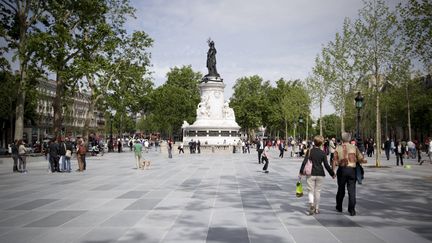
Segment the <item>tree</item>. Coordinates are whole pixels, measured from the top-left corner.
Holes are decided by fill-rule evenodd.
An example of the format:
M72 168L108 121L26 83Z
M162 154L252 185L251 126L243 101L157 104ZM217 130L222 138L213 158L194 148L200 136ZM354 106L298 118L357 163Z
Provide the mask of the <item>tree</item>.
M51 72L55 74L56 88L56 93L53 101L54 121L54 130L55 136L59 135L62 129L63 117L64 108L67 106L63 100L69 96L72 96L78 89L78 81L82 79L85 74L79 65L83 62L92 60L86 60L84 59L90 57L83 52L97 52L101 45L106 39L110 30L107 21L110 12L121 11L122 5L127 5L127 1L123 3L121 0L99 0L95 1L91 0L85 0L77 2L73 0L49 0L47 3L44 25L46 30L37 34L35 44L39 46L37 53L45 67Z
M432 72L432 20L432 2L429 0L410 0L405 3L405 5L399 4L398 8L402 19L401 28L404 34L403 39L407 48L411 50L413 54L421 60L430 75Z
M245 77L237 79L235 84L233 88L234 89L234 93L231 99L230 106L234 109L237 123L241 126L250 139L252 130L256 129L261 125L263 125L263 113L267 113L266 109L268 106L268 101L266 96L265 98L265 90L264 88L265 84L262 78L256 75L249 77Z
M338 124L340 119L336 114L333 114L329 115L325 115L322 117L323 129L323 136L330 137L338 137L339 132L338 128Z
M376 111L376 142L377 146L376 157L376 166L380 167L381 143L381 120L380 99L384 86L388 81L387 76L392 68L396 68L392 61L398 56L397 37L397 24L395 14L391 12L382 0L374 0L365 3L364 7L359 12L359 18L355 22L355 36L353 39L356 58L362 63L362 68L366 77L369 77L369 83L372 88L371 92L375 95L376 99L375 105Z
M39 31L38 26L43 18L42 14L45 8L45 1L13 0L1 0L0 11L0 39L4 39L6 46L1 47L0 54L12 50L15 54L15 59L17 56L18 62L19 82L17 88L17 95L15 115L15 130L14 139L22 139L24 126L24 118L26 98L26 93L29 87L29 81L35 78L38 73L35 63L32 59L34 50L30 44L35 33Z
M147 121L157 123L148 126L156 128L170 137L175 133L179 133L181 129L181 126L185 120L191 124L196 118L196 109L200 99L199 89L198 86L203 74L193 71L190 65L179 68L177 67L172 68L167 74L167 80L165 84L155 89L150 95L150 107L148 113L149 117Z
M318 103L320 112L319 123L319 133L322 137L323 133L322 114L322 108L324 100L328 93L329 87L330 82L332 78L328 68L329 64L329 57L324 48L321 53L321 57L317 56L315 59L315 65L312 70L312 75L306 79L306 87L309 92L312 101L316 101L313 103Z
M86 113L83 136L88 138L90 121L93 119L95 107L103 108L110 107L115 109L121 117L130 114L135 114L139 112L144 114L147 109L149 100L148 95L152 88L153 83L148 77L148 67L150 64L149 54L146 49L151 46L152 41L145 32L135 32L130 36L118 36L115 31L110 31L111 36L99 47L97 52L85 49L82 54L87 56L79 59L83 61L79 64L80 70L84 70L85 79L83 81L84 91L89 93L89 107ZM111 96L111 99L105 99Z
M345 131L345 117L346 107L345 107L347 96L354 87L356 82L362 75L355 71L358 63L352 52L352 42L353 34L350 27L350 20L345 18L343 26L342 34L336 33L335 40L328 43L327 47L323 50L323 54L326 54L325 59L328 69L328 73L325 75L332 79L333 79L330 83L331 102L340 116L341 122L341 127L340 125L341 133Z

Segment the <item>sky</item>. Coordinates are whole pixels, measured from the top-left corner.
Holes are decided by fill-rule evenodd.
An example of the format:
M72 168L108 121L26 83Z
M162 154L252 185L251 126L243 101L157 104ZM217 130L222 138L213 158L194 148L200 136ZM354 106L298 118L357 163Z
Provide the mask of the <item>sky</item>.
M176 66L191 65L193 70L207 75L206 58L208 47L207 41L210 37L214 41L217 52L217 69L226 84L225 93L225 99L229 99L233 93L232 88L238 78L247 76L258 75L265 80L269 80L273 83L280 78L287 80L299 79L304 80L311 72L315 58L325 44L334 39L336 33L341 30L344 18L348 17L353 20L357 18L359 9L363 6L362 0L217 0L132 0L132 4L137 10L135 19L129 19L126 26L129 31L142 30L149 34L154 41L154 46L150 49L153 75L155 86L165 83L167 71ZM326 101L324 108L324 114L330 114L334 112L333 107ZM318 108L314 106L313 115L316 119L319 115ZM396 0L387 0L388 6L394 6Z

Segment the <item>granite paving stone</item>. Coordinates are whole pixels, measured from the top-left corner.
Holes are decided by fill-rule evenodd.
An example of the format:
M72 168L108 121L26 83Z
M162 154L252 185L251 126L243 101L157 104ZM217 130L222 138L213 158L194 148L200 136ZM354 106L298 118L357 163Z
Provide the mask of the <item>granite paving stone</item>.
M262 173L262 165L258 165L255 150L250 154L233 153L229 151L212 154L208 151L200 154L174 154L172 159L168 158L166 150L160 151L151 150L143 156L153 162L149 170L135 170L134 152L107 153L103 156L87 156L87 171L80 173L47 173L47 160L42 157L29 157L28 174L11 173L12 161L9 157L0 164L0 242L167 242L171 243L218 242L248 243L285 242L397 242L432 242L431 213L430 205L432 194L424 192L432 191L431 175L432 168L429 164L417 165L415 160L407 159L406 164L412 165L410 169L395 166L394 154L390 161L381 161L386 167L381 169L365 167L365 179L363 185L357 185L357 216L351 217L347 212L347 194L344 203L343 213L335 212L334 206L337 187L336 181L326 175L321 193L320 214L311 216L307 214L308 202L307 191L300 199L294 194L298 171L302 159L287 157L279 160L277 150L270 149L269 174ZM72 158L73 166L77 168L76 158Z

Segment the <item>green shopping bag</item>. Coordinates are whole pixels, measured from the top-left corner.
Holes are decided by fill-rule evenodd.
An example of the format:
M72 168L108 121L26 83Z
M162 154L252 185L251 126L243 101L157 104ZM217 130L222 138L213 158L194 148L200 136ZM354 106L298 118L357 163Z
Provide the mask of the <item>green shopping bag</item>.
M302 197L303 195L303 189L302 184L300 179L299 179L296 184L296 197Z

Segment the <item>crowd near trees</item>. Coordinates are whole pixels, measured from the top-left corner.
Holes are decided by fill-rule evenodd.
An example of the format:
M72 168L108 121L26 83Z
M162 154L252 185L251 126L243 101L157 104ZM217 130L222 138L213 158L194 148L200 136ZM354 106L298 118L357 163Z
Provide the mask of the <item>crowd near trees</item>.
M57 0L41 1L19 0L1 0L0 33L2 39L0 67L2 86L0 100L1 118L15 122L15 139L22 137L24 120L35 118L34 109L38 95L34 88L40 78L54 77L57 87L53 102L54 114L54 131L57 135L62 128L63 114L71 109L69 100L77 91L89 94L89 105L83 134L88 134L88 128L94 109L117 111L111 120L108 111L106 117L114 126L116 132L140 130L148 133L157 131L166 136L180 135L183 121L191 123L195 120L195 109L200 100L198 85L203 75L189 66L174 67L167 73L165 84L155 88L151 80L149 49L154 41L143 31L127 32L125 28L126 19L134 16L134 9L127 0ZM237 123L242 127L242 132L252 138L259 127L265 127L267 135L286 139L290 137L309 137L316 134L338 137L342 131L355 132L356 112L354 105L355 94L360 90L365 97L361 127L363 136L375 138L378 146L384 136L421 140L431 135L432 113L432 89L429 84L432 71L432 3L428 0L409 0L391 8L382 0L367 0L359 11L356 19L346 18L332 40L322 46L316 57L314 66L305 80L264 80L258 75L237 78L230 105L234 109ZM327 98L336 110L335 114L322 116L322 108ZM12 71L10 59L5 58L7 53L12 53L17 72ZM319 109L319 118L314 122L310 112L314 109ZM141 114L141 119L135 124L132 114Z

